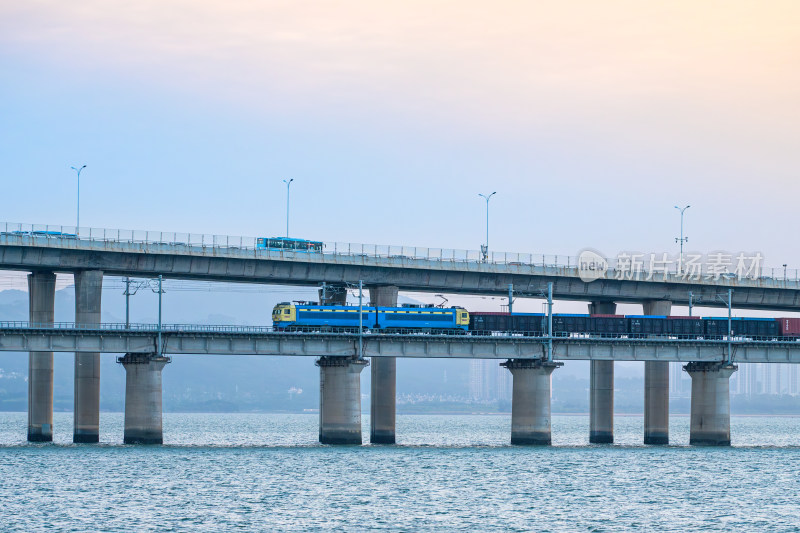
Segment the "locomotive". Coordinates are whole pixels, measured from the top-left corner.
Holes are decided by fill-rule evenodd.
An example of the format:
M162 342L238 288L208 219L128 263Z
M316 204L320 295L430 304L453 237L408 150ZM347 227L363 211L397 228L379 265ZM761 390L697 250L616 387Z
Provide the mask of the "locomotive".
M274 307L272 316L274 328L279 331L306 329L358 331L359 326L367 329L388 331L409 330L453 332L467 332L469 325L469 313L461 307L444 308L412 306L388 307L361 306L361 318L359 322L359 306L328 306L283 302Z

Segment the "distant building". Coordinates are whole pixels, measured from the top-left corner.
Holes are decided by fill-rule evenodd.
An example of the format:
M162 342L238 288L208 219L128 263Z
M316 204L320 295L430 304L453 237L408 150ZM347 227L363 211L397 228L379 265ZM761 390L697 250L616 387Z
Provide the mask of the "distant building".
M669 363L669 378L670 396L676 398L685 397L689 397L691 392L691 379L686 372L683 371L683 363L678 362Z
M738 371L731 377L731 395L741 395L749 397L757 395L800 395L800 383L798 383L798 370L797 365L789 364L761 363L738 363Z
M474 401L494 401L511 400L512 388L512 377L509 371L499 366L500 361L492 359L475 359L470 361L470 372L469 377L470 399Z

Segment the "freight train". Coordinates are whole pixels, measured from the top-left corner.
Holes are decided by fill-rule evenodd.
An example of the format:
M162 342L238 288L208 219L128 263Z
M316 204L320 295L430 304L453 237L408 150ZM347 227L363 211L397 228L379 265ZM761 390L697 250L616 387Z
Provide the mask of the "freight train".
M385 307L362 306L361 327L372 331L412 331L479 335L512 334L526 336L543 336L548 332L547 315L540 313L469 312L461 307L444 308L419 306ZM679 336L685 338L719 339L728 335L728 317L695 317L651 315L557 314L553 314L553 334L558 335L585 335L632 338L653 335ZM282 302L274 307L272 317L275 329L281 331L311 330L320 331L357 331L359 326L358 306L323 306L307 303ZM775 339L781 337L800 338L800 318L762 318L738 317L731 320L732 335L738 337Z

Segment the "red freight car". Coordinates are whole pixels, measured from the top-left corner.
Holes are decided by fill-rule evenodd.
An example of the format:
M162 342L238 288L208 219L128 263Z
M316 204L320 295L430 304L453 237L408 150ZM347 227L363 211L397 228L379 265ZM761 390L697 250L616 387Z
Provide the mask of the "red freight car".
M779 318L775 320L779 321L779 331L781 336L793 337L800 336L800 318Z

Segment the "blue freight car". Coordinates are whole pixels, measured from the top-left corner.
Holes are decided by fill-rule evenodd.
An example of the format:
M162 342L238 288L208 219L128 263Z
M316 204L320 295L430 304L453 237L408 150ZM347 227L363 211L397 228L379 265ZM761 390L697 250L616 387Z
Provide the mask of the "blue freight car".
M463 308L448 308L368 307L364 306L362 310L361 326L366 329L391 331L412 330L442 330L467 331L469 324L469 313ZM277 330L319 329L342 330L357 330L359 326L359 308L354 306L325 306L296 304L285 302L275 306L272 313L273 325Z

